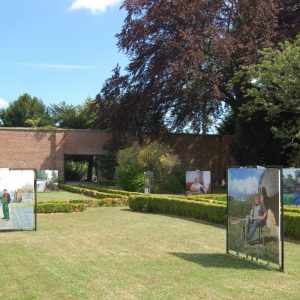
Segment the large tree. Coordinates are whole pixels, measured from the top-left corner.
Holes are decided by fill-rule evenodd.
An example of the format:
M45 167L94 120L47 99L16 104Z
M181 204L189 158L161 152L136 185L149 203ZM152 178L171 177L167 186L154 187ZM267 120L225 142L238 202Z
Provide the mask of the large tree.
M11 103L6 109L1 109L0 114L1 126L8 127L31 127L33 123L38 126L45 126L50 124L51 122L47 108L41 100L35 97L33 97L28 94L23 94L15 101Z
M228 1L174 0L170 1L162 0L125 0L123 6L127 11L127 16L122 30L118 36L118 46L128 54L130 61L128 68L129 80L130 85L136 86L152 99L155 99L157 109L166 115L173 126L181 128L188 125L197 131L206 132L211 118L217 116L221 111L221 103L231 106L235 115L244 99L238 83L232 90L228 90L228 81L241 65L253 63L258 59L258 50L267 47L272 46L276 31L278 10L277 2L272 0L252 0Z
M93 110L92 105L93 99L88 98L83 105L76 105L68 104L65 102L61 102L58 104L52 104L50 107L50 114L54 125L60 128L79 129L84 129L93 128L95 122L96 116L96 112Z
M292 43L287 41L281 45L281 49L276 50L268 48L263 50L260 58L257 64L243 67L240 71L236 73L232 81L239 81L242 76L244 79L244 92L249 100L247 103L243 104L240 110L244 119L249 122L256 119L258 114L262 115L262 119L269 131L269 136L265 135L262 144L265 144L266 140L272 136L275 142L282 145L281 150L281 155L288 156L290 164L299 164L300 160L300 34L297 39ZM252 147L255 148L255 143Z

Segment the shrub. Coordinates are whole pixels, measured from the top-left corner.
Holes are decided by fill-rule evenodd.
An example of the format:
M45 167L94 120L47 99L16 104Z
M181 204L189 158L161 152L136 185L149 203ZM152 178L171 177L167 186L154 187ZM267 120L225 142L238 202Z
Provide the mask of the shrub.
M83 203L89 207L99 207L104 206L108 207L119 206L124 206L128 205L128 198L117 198L109 197L111 198L95 199L90 199L84 200L86 199L74 200L70 200L70 203L75 204Z
M298 213L286 212L288 213L284 213L284 231L286 235L292 236L296 238L300 239L300 214Z
M36 206L36 213L63 213L78 212L82 212L86 210L87 207L88 206L83 203L71 204L73 203L56 203L52 202L54 203L38 203Z
M176 176L172 174L166 177L159 183L157 192L168 193L173 194L182 193L183 191L183 187L180 181Z
M144 185L144 180L143 173L142 169L137 165L134 164L130 165L119 165L116 169L117 178L120 186L126 190L128 191L141 192L143 191Z
M190 200L190 201L173 198L164 197L144 196L129 196L129 206L132 210L137 211L152 212L159 213L163 213L176 215L210 221L216 223L224 223L226 219L226 206L204 202Z
M94 186L82 185L81 183L80 187L87 189L94 190L101 192L110 194L115 195L121 195L125 196L136 195L141 195L141 193L135 192L131 192L122 190L112 189L102 187Z
M111 197L111 195L110 193L106 193L100 192L90 189L74 186L73 186L62 184L59 185L60 188L73 193L77 193L85 195L89 197L97 198L98 199L107 198ZM117 198L127 198L127 196L122 195L118 194L114 194L114 197Z

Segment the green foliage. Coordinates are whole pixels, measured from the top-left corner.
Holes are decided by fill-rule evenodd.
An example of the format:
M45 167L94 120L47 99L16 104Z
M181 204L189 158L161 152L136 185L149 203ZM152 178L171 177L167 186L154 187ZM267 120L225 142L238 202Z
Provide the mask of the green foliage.
M290 212L288 212L284 214L284 230L287 235L300 239L300 213Z
M240 110L242 117L250 120L259 114L263 117L267 128L269 128L274 141L279 141L282 146L282 152L289 157L290 164L296 164L300 162L300 90L300 74L299 70L300 52L300 34L294 42L295 43L287 42L281 43L281 49L277 50L267 48L261 51L261 57L257 64L243 67L235 75L231 82L233 85L237 82L243 80L243 91L250 101L243 105Z
M121 198L113 197L106 197L108 198L96 199L91 199L83 200L85 199L71 200L68 202L72 203L76 203L74 204L82 203L86 204L89 207L99 207L103 206L107 207L124 206L128 205L128 198L126 197Z
M173 152L171 148L163 144L161 144L155 141L144 147L141 148L138 154L138 159L139 163L145 170L152 171L155 177L158 182L162 182L165 177L171 174L174 168L178 166L180 162L177 156Z
M96 118L96 114L95 110L91 107L93 100L88 98L83 105L79 105L75 106L71 104L67 104L64 102L57 104L52 104L50 107L50 112L53 122L56 126L60 128L81 129L93 128Z
M118 151L117 158L118 166L116 169L116 173L118 181L121 187L129 191L142 191L144 183L142 178L143 174L143 170L138 161L138 155L140 150L140 146L135 142L132 146L125 149Z
M59 184L59 188L74 193L82 194L87 196L89 197L98 198L96 199L111 198L112 196L112 194L111 193L107 193L101 192L95 190L73 186L63 184ZM119 194L113 194L113 199L114 198L119 198L126 199L129 197Z
M71 160L66 160L65 165L65 178L67 178L69 180L77 181L82 180L87 173L87 169L88 167L87 163L82 161L81 163L80 161L76 162Z
M223 205L213 204L204 202L196 201L188 201L180 199L164 197L146 196L129 196L129 207L134 211L139 211L170 214L199 219L221 224L225 223L226 217L226 207Z
M82 188L93 190L100 191L98 192L108 193L114 195L122 195L126 196L135 195L140 195L140 193L134 192L125 191L116 189L112 189L101 187L96 186L92 186L80 184L79 186Z
M182 185L180 180L175 176L180 173L172 175L172 173L180 163L178 158L169 147L154 141L147 146L141 147L136 143L130 147L119 151L117 157L118 162L117 175L120 185L125 189L131 191L138 191L142 192L144 188L144 171L151 171L154 175L154 181L157 186L155 189L164 192L176 193L182 191Z
M86 210L87 206L86 204L82 203L74 203L54 202L52 203L48 202L44 202L42 203L38 203L36 206L36 212L39 213L63 213L78 212L82 212Z
M45 126L50 124L51 120L48 112L46 107L40 99L33 97L28 94L22 94L17 100L13 102L5 109L0 109L0 115L1 125L5 127L30 127Z

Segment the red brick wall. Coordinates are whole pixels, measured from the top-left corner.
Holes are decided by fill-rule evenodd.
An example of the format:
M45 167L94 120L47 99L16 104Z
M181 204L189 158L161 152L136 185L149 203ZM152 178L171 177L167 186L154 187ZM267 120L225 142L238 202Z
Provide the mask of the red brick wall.
M103 153L103 146L110 137L109 133L102 131L80 130L66 130L38 131L33 129L15 128L0 128L0 143L2 146L0 157L0 167L5 168L24 168L47 169L57 169L59 172L59 177L63 180L64 168L64 154L91 155L95 155Z
M40 131L32 129L20 128L0 128L0 144L2 145L0 156L0 168L24 168L47 169L57 169L59 172L59 177L63 180L64 172L64 154L83 155L97 155L103 153L103 146L111 137L110 133L104 131L82 130L64 130ZM145 137L146 142L155 139L170 145L178 155L182 163L182 167L188 170L211 170L213 183L220 183L225 177L226 166L234 164L231 153L232 136L208 135L170 134L162 137Z

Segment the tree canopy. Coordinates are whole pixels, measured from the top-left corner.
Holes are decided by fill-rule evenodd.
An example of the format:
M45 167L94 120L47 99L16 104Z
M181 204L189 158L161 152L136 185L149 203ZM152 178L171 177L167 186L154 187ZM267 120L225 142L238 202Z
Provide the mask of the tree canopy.
M33 97L28 94L22 94L16 101L11 103L6 109L1 109L0 114L1 125L5 127L30 127L32 123L38 124L38 126L43 126L47 125L51 122L49 113L47 108L42 101L36 97Z
M281 142L283 152L289 157L289 161L295 164L300 162L300 86L300 34L294 42L287 42L282 43L280 49L275 49L267 48L261 51L261 56L257 64L243 67L240 71L236 73L232 81L238 80L242 77L244 80L243 86L245 95L252 100L241 106L241 116L249 120L259 113L263 114L265 123L270 130L273 138Z

